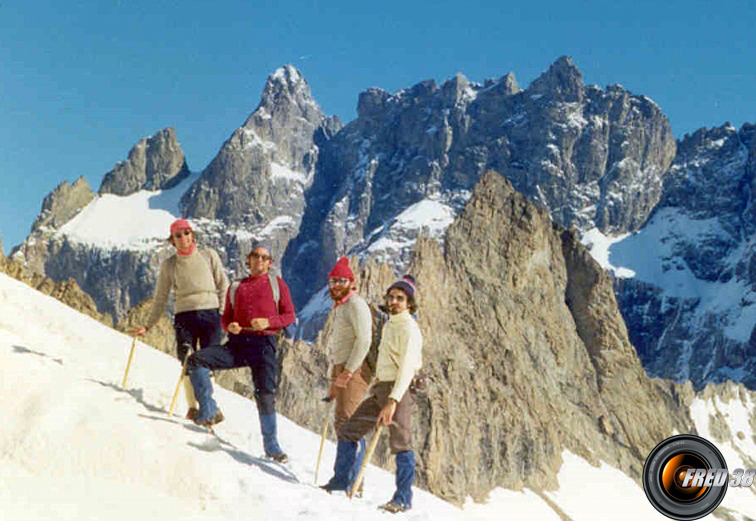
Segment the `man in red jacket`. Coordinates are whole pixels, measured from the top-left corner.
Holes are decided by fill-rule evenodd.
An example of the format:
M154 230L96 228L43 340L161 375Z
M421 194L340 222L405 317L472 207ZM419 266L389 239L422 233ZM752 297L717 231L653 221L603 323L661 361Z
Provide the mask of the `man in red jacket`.
M188 360L188 371L200 409L195 421L199 425L210 426L223 420L223 416L212 396L211 370L249 366L252 373L264 447L266 456L283 463L289 460L278 444L276 423L275 394L278 382L276 356L276 333L295 321L295 311L288 287L280 277L273 278L269 272L272 260L268 249L258 244L253 247L247 258L250 276L231 286L226 296L226 303L221 322L222 327L229 333L229 341L224 345L211 346L193 354ZM272 282L278 286L274 290Z

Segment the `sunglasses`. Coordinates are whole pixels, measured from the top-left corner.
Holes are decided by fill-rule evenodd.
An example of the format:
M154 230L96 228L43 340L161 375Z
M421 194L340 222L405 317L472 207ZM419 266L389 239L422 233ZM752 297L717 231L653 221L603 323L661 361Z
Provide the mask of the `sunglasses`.
M344 285L350 282L350 279L346 278L329 278L328 281L328 286Z
M249 254L249 258L257 259L261 259L265 261L269 260L271 259L270 255L258 253L253 252Z
M172 236L177 239L183 236L190 235L192 234L192 231L188 229L184 229L176 232Z

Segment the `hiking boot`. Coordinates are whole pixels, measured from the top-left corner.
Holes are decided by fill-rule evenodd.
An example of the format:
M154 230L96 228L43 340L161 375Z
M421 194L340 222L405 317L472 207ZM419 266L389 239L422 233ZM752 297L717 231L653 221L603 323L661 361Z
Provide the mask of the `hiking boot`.
M194 421L195 419L199 413L199 409L195 407L190 407L187 411L185 418L189 420L190 420Z
M344 486L343 488L338 486L339 485L333 485L332 480L327 483L318 487L330 494L335 491L347 492L347 490Z
M399 513L404 512L410 509L412 507L402 505L393 501L389 501L388 503L379 506L378 509L391 513Z
M220 409L212 418L201 420L196 419L192 420L198 425L206 427L210 427L223 421L224 417Z
M283 452L278 452L280 453L272 454L267 454L266 457L275 461L282 464L286 464L289 460L288 455Z

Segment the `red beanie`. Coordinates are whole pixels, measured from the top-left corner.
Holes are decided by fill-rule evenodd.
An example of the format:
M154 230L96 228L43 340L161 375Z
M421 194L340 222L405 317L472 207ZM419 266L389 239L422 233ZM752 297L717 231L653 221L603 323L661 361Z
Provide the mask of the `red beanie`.
M337 262L329 274L329 278L346 278L354 281L354 275L349 265L349 260L345 257L341 257Z
M188 220L183 218L180 218L173 222L170 228L170 233L173 234L180 230L186 229L193 230Z

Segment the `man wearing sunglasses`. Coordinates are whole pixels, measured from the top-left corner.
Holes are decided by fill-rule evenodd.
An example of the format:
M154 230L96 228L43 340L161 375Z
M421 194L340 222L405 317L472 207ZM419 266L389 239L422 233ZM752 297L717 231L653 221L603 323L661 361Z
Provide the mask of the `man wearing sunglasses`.
M196 246L194 230L186 219L179 219L172 223L168 240L176 251L161 264L151 312L146 325L136 329L136 336L142 336L156 324L164 312L172 289L175 299L174 305L175 311L174 323L178 357L182 364L191 348L195 349L198 343L200 348L221 343L222 333L220 319L228 285L228 281L219 256L213 249ZM193 419L198 412L191 385L184 379L188 407L187 418Z
M229 287L226 297L225 309L221 321L222 326L229 334L229 341L224 345L214 345L195 353L189 357L188 371L200 409L195 421L198 425L210 426L223 420L223 416L212 396L211 370L228 369L249 365L252 374L265 455L281 463L286 463L289 459L278 444L275 398L278 381L276 354L276 334L295 321L295 311L288 287L281 277L273 277L270 271L272 261L269 249L256 243L246 259L251 275Z
M364 299L355 292L353 272L346 257L341 257L329 274L328 285L330 296L334 303L334 307L331 313L331 333L326 351L332 366L329 397L335 400L334 432L338 432L341 427L349 418L362 400L372 377L372 373L365 359L370 348L372 337L372 318L370 309ZM350 486L358 472L364 452L365 441L361 440L361 449L350 474Z

